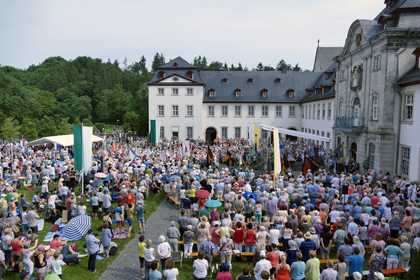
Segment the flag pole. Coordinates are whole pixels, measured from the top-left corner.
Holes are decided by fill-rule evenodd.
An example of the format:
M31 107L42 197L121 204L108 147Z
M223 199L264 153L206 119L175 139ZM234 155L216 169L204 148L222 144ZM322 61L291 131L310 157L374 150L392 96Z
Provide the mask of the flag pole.
M84 171L83 162L82 160L81 176L81 181L82 187L81 189L82 197L84 197ZM83 122L81 122L82 136L83 138ZM83 144L83 139L82 142Z

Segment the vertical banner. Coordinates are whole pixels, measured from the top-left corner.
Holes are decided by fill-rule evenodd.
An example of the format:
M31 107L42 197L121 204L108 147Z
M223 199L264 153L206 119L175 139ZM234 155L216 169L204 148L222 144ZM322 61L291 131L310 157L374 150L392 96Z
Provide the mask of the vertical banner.
M91 167L92 163L92 143L93 127L85 127L79 124L73 125L73 130L74 144L73 149L75 162L75 166L76 170L80 172L87 173Z
M150 123L150 134L149 132L150 138L150 142L152 145L156 145L156 135L157 137L156 132L156 120L151 120Z
M254 124L254 143L258 149L260 143L261 135L261 129Z
M279 133L277 128L274 128L273 131L273 140L274 158L274 175L276 179L279 175L281 171L281 159L280 150L279 137Z

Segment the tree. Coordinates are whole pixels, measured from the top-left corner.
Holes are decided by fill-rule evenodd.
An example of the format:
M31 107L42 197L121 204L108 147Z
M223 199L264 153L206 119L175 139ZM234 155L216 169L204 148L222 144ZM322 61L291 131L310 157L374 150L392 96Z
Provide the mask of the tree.
M38 133L36 123L35 121L29 118L24 118L20 126L20 134L26 138L28 140L33 140L37 138L38 137Z
M124 130L137 133L139 130L139 118L138 114L133 111L129 111L124 114L123 123Z
M277 65L276 70L284 73L291 70L292 69L291 65L286 63L286 61L282 59Z
M152 63L152 71L154 72L161 66L165 64L165 59L162 53L161 54L157 53L154 56Z
M298 72L302 72L302 70L300 66L298 65L300 64L297 64L293 67L292 71Z
M264 67L262 63L260 62L259 62L256 68L257 71L263 71L264 69Z
M1 135L4 140L9 141L9 142L17 139L19 135L19 128L18 124L16 120L10 117L9 117L4 120L2 125L0 129Z

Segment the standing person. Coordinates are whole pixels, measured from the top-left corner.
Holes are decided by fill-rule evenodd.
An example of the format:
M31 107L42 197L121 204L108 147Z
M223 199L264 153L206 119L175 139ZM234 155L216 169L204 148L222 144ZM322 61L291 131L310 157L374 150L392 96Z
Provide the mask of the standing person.
M227 263L222 263L220 266L219 271L216 276L215 280L233 280L233 278L231 272L229 271L230 265Z
M382 272L383 268L385 267L386 259L386 258L383 253L382 247L378 246L374 248L374 251L370 258L369 263L369 271L368 280L374 280L374 276L376 272Z
M399 246L398 245L398 241L394 239L393 238L390 242L390 245L386 246L384 250L387 256L387 269L393 269L398 268L399 264L399 258L402 254L403 253Z
M148 280L149 276L149 271L151 270L152 266L152 265L155 261L155 256L154 249L152 246L152 242L151 240L147 240L145 241L144 258L145 262L144 267L145 267L144 274L145 279Z
M178 269L175 267L173 262L171 259L167 259L165 263L165 270L163 270L163 276L165 279L166 280L177 280L179 273Z
M145 263L145 247L146 245L144 241L144 236L142 235L140 235L138 241L138 251L139 257L140 273L142 273L144 269Z
M109 257L109 252L110 246L112 239L112 234L110 229L109 228L108 224L103 224L102 227L101 238L101 242L104 250L104 254L105 258Z
M180 237L180 233L177 227L176 226L176 222L174 221L172 221L169 228L167 229L167 233L166 233L168 240L169 243L173 252L178 252L178 242Z
M162 269L165 269L165 261L170 258L171 258L171 248L168 242L166 242L165 238L162 234L159 238L159 244L157 247L157 251L162 267Z
M261 259L255 264L254 271L255 276L257 280L261 280L262 278L261 274L265 271L266 272L270 275L270 271L272 267L270 261L267 260L266 257L265 251L261 251L260 253L260 257Z
M311 250L309 253L310 259L306 262L305 271L305 280L319 280L320 278L320 262L318 258L315 250Z
M57 252L55 252L54 255L53 259L50 264L50 268L51 272L57 274L62 280L62 267L66 265L64 261L58 257L61 255Z
M307 262L306 261L310 258L309 252L310 254L310 251L316 250L316 246L315 242L311 239L311 235L310 232L306 232L304 235L305 240L301 243L300 247L300 251L302 252L303 257L303 261Z
M100 241L96 238L91 229L90 229L86 237L86 245L88 252L88 257L89 255L88 262L88 271L91 272L95 272L96 270L96 259L97 255L99 252L99 243Z
M297 254L297 261L293 262L291 266L291 274L292 280L301 280L305 279L305 262L303 262L303 257L301 253L299 251Z
M331 262L330 261L326 269L323 270L321 274L321 280L337 280L338 274L338 273L333 267L333 263Z
M187 230L183 233L184 251L184 255L188 258L192 252L193 246L194 237L195 235L193 231L191 230L193 229L192 225L188 225L187 228Z
M346 280L347 268L347 264L343 255L339 255L338 258L337 270L338 274L337 280Z
M222 264L227 263L231 268L231 263L234 246L232 239L228 237L226 237L221 240L220 255L221 262Z
M251 271L249 267L244 267L242 271L242 275L241 273L236 279L237 280L256 280L256 279L251 273Z
M291 279L289 274L291 270L291 269L288 263L287 265L286 259L287 259L286 255L282 254L280 258L280 263L278 267L276 276L276 280L289 280Z
M360 251L358 247L355 247L352 255L347 257L348 269L349 274L349 278L352 279L353 275L354 272L358 272L362 273L363 271L364 258L360 255Z
M193 276L195 280L204 280L207 278L208 270L208 262L204 257L204 255L200 252L198 253L198 257L193 263Z

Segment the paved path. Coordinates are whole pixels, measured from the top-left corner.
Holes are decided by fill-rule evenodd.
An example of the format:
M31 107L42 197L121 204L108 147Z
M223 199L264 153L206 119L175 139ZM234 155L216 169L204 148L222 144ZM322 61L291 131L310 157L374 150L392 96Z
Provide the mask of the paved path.
M113 279L136 280L141 279L140 275L137 246L138 234L126 246L124 250L121 253L106 270L102 275L100 279L103 280L115 280ZM164 201L160 205L156 211L152 214L146 222L146 228L145 237L152 240L154 247L157 244L159 235L165 232L171 221L177 219L178 215L178 211L171 205Z

